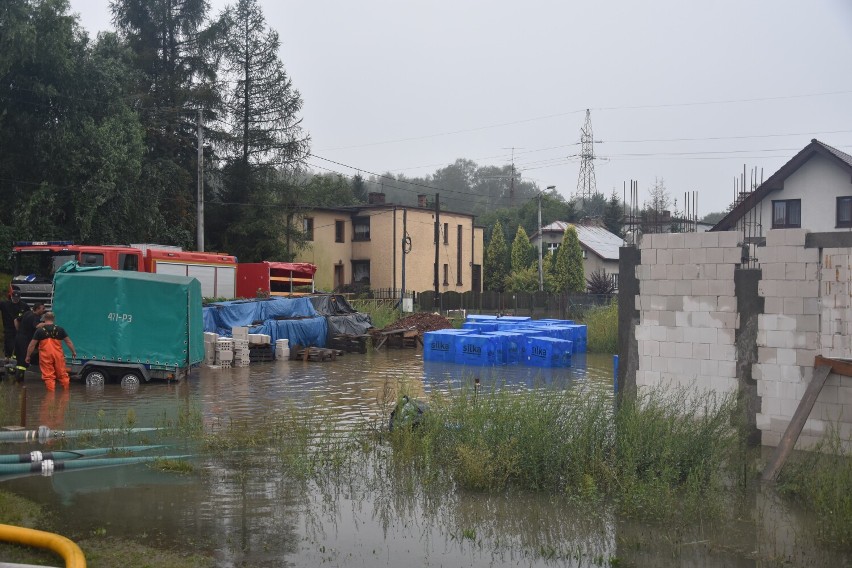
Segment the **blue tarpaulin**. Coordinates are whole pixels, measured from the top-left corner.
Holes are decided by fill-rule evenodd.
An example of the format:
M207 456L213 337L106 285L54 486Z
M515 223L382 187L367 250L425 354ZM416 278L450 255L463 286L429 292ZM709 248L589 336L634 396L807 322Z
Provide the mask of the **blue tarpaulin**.
M210 312L216 328L229 330L233 327L247 326L270 319L283 318L313 318L319 315L308 298L277 298L269 300L217 302L205 307L205 313Z
M298 345L307 346L326 347L327 321L322 317L295 320L267 320L262 325L251 327L249 332L270 335L273 346L278 339L289 339L290 346Z
M289 339L291 345L299 345L323 347L326 345L327 321L319 315L308 298L275 298L269 300L217 302L203 308L204 331L217 333L222 336L231 336L233 327L250 327L250 333L260 333L270 335L273 343L278 339Z

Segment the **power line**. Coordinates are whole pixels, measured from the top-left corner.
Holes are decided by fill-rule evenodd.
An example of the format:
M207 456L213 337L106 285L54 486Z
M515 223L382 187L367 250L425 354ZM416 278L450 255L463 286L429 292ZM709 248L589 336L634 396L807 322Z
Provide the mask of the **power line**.
M353 149L427 139L479 131L556 118L583 113L587 110L605 111L658 109L745 103L807 98L851 94L852 90L840 90L836 91L766 97L762 97L689 102L640 105L631 105L600 107L591 107L524 119L438 133L345 146L325 148L319 151L332 151Z

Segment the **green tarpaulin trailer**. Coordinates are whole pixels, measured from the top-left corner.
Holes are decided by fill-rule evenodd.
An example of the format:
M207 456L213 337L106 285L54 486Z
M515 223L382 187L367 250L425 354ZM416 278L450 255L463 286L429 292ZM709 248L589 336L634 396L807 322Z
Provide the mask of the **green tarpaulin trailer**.
M114 378L125 384L154 379L180 379L186 376L191 366L200 363L204 356L201 287L197 279L188 277L109 270L94 270L77 272L60 272L55 275L53 308L58 326L65 328L75 345L78 357L70 362L70 371L86 380L87 384L98 384Z

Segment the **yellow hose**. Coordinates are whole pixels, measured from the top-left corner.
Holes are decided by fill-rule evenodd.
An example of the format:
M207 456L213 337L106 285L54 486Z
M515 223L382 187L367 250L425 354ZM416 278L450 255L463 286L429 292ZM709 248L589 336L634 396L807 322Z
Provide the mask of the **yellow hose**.
M64 559L66 568L86 568L86 562L83 552L73 541L65 537L47 532L4 524L0 524L0 540L8 542L52 550Z

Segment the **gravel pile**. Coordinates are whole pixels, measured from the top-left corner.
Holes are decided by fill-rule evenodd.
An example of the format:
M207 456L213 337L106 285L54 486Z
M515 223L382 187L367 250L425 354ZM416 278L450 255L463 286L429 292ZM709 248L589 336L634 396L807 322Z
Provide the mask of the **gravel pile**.
M389 330L416 328L421 334L425 332L443 329L448 329L453 327L452 322L447 318L437 314L425 312L420 312L405 317L387 326L383 331L391 331Z

